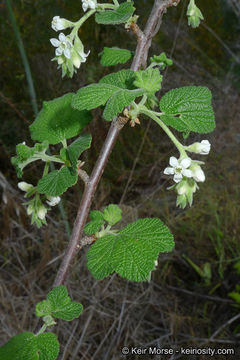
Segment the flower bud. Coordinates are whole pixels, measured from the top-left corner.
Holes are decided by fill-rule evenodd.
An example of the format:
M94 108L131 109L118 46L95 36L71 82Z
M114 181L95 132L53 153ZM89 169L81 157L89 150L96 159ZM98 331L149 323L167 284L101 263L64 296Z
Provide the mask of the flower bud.
M30 204L27 208L27 214L30 215L33 213L34 209L33 204Z
M60 202L61 198L59 196L55 197L51 197L49 196L47 201L46 201L49 206L55 206Z
M193 179L198 182L204 182L205 180L205 175L203 171L199 165L198 164L194 164L191 166L191 170L193 175Z
M53 30L58 31L63 30L67 28L75 26L74 25L74 23L63 18L58 17L60 16L55 16L52 21L51 26Z
M207 140L202 140L201 142L197 142L187 147L186 146L186 150L191 152L203 155L208 155L210 151L211 147L211 145L209 141Z
M26 192L27 192L33 188L33 185L25 182L19 182L18 184L18 188L23 191Z
M46 212L47 214L47 208L46 210L45 206L42 205L38 208L37 215L40 220L44 220L45 218Z

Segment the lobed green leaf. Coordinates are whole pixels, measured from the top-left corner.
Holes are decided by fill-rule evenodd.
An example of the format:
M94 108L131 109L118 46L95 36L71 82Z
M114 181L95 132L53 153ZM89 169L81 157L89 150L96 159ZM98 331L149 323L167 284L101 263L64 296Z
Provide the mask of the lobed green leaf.
M64 166L59 170L55 170L44 176L39 180L37 185L37 189L40 194L45 194L49 196L58 196L62 194L70 187L76 184L78 179L78 177L77 173L72 174L71 170L72 169L66 166Z
M43 107L42 109L33 123L30 127L31 135L32 139L35 140L42 141L47 140L51 144L57 144L65 140L75 136L79 134L82 130L91 120L91 114L86 111L80 111L73 109L71 105L72 99L74 94L68 92L68 94L50 101L43 103Z
M83 309L83 305L77 302L72 302L68 295L67 288L61 284L60 286L56 287L50 291L48 295L46 300L44 300L36 305L36 315L41 317L43 316L50 315L53 317L62 319L67 321L71 321L75 318L79 317Z
M116 116L127 106L139 96L143 95L144 91L143 89L135 89L133 84L135 77L135 72L131 70L121 70L121 71L107 75L100 80L98 84L93 84L83 88L79 90L75 96L73 97L72 106L78 110L87 109L89 110L105 104L107 102L103 115L105 120L110 121Z
M151 69L143 70L139 71L135 73L135 78L134 85L138 88L143 89L145 90L147 94L154 94L161 89L162 77L158 69L149 68Z
M88 268L95 278L100 280L109 275L114 271L119 274L119 275L132 281L145 281L149 279L149 273L155 269L155 262L160 252L166 252L171 251L174 246L173 237L168 228L158 219L145 218L147 219L140 219L124 228L117 235L108 235L98 239L91 247L87 254L88 264Z
M169 125L179 131L187 132L192 131L200 133L207 133L212 131L215 127L214 114L211 102L211 91L205 87L188 86L177 89L174 89L165 94L160 101L160 110L164 113L161 117L161 120L167 125Z
M122 219L122 211L118 206L114 204L109 204L104 210L103 216L105 221L106 221L112 226L118 222Z

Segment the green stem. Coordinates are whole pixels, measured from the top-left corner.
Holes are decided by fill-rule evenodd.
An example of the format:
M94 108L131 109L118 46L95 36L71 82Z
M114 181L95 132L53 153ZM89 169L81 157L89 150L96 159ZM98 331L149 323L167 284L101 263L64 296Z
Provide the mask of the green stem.
M35 157L35 160L41 159L41 160L46 162L50 162L50 161L64 164L64 161L63 160L58 158L54 156L50 156L46 154L38 153L36 152L33 157L34 159Z
M180 157L184 158L188 156L187 155L184 149L184 147L177 139L171 131L162 121L159 117L157 117L153 111L149 110L148 110L145 106L141 108L140 112L150 117L151 118L160 125L160 126L165 132L169 137L175 145L179 151L180 155Z
M37 333L36 336L45 332L45 331L48 326L47 324L44 324L41 328Z
M119 3L118 0L113 0L114 5L119 7Z
M139 106L144 106L145 102L146 104L147 99L147 95L145 94L144 94L141 100L138 105Z
M48 174L49 168L49 162L46 162L45 165L43 173L43 176L46 176Z
M15 17L12 9L10 0L6 0L6 3L9 15L10 20L12 24L13 29L16 40L24 67L27 81L28 85L29 93L31 100L33 111L35 115L36 117L38 113L38 111L35 88L34 87L33 80L30 67L28 60L23 43L19 29L17 25Z
M117 4L116 5L114 0L112 1L114 1L114 5L112 4L104 3L106 4L98 4L100 8L101 7L103 9L111 9L115 10L119 7L119 3Z
M77 34L79 29L86 20L92 15L96 12L96 9L94 9L89 11L82 17L81 17L79 21L75 22L74 28L73 29L71 33L70 34L70 38L73 39L74 39L74 38Z

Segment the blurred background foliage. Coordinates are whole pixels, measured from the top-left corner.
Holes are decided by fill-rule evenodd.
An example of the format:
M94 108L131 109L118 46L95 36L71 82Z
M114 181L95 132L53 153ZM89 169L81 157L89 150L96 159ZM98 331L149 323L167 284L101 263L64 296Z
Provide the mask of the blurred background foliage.
M165 51L175 64L165 71L163 85L160 96L170 89L188 85L207 85L212 91L217 127L214 132L201 138L209 140L212 144L211 154L205 159L206 180L196 194L192 208L183 211L175 207L175 194L166 190L171 182L162 174L170 156L178 153L157 125L144 119L133 129L127 125L121 133L94 198L93 207L99 209L109 203L120 203L125 215L125 223L144 216L158 216L167 224L175 235L176 247L173 253L160 256L158 269L154 272L151 284L132 284L115 276L97 283L86 270L85 250L75 260L67 283L72 296L83 303L86 312L73 324L60 324L57 330L63 344L67 344L61 359L120 359L122 345L145 346L194 346L233 347L238 350L240 341L239 332L240 326L239 305L229 293L239 293L239 278L240 244L239 240L240 186L239 150L240 138L239 108L240 102L240 6L238 0L197 0L205 20L195 31L187 26L186 11L188 1L182 0L178 7L169 8L151 48L151 55ZM10 157L14 155L16 143L24 141L31 145L28 127L34 119L24 70L4 1L0 1L1 58L0 93L1 110L0 153L1 166L0 187L2 197L1 210L1 282L0 301L3 311L1 315L1 337L3 342L20 331L33 329L36 325L32 305L40 300L51 286L67 242L63 222L56 208L48 216L48 226L38 230L31 225L22 205L23 197L18 189L15 171L10 162ZM76 90L83 85L94 82L112 70L100 66L98 55L104 46L118 46L134 50L137 43L132 33L127 33L123 26L100 26L91 19L85 24L80 33L86 51L91 50L89 58L72 80L61 78L61 73L50 59L54 57L54 50L48 39L58 36L49 26L53 16L57 15L76 21L82 13L80 1L52 0L13 0L12 5L30 64L37 95L38 109L42 107L42 102ZM91 171L107 133L109 125L101 119L101 114L98 110L87 130L93 134L93 146L84 156L86 170ZM83 188L80 183L62 197L69 222L73 223ZM146 22L153 1L135 0L140 26ZM43 170L34 164L26 170L24 180L35 183ZM185 142L190 143L200 140L200 135L191 135ZM195 359L208 359L203 356Z

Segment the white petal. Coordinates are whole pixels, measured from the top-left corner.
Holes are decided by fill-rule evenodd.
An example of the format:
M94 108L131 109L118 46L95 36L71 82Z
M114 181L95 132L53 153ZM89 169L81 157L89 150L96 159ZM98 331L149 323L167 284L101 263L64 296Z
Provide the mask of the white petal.
M178 167L179 165L179 163L176 157L170 157L169 164L173 167Z
M56 48L55 52L56 56L61 56L63 52L63 49L61 47L57 47L59 48Z
M185 158L181 160L181 166L185 168L188 168L191 164L191 159L189 158Z
M66 58L70 59L71 57L71 53L69 49L67 48L64 49L64 54Z
M56 47L60 46L61 42L60 44L60 41L54 38L51 38L50 41L53 46Z
M177 183L181 181L183 177L182 174L178 173L174 175L173 180Z
M174 173L174 168L170 167L168 167L164 169L164 174L169 175L173 175Z
M60 33L59 36L59 40L62 42L66 41L66 36L62 33Z
M188 169L183 169L182 172L183 175L189 178L193 177L192 171Z

